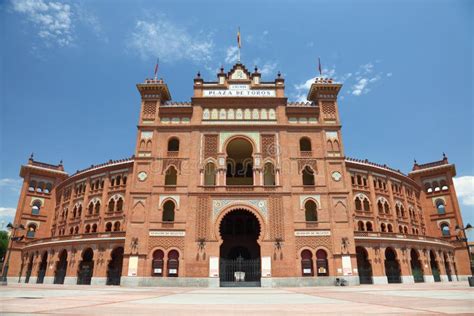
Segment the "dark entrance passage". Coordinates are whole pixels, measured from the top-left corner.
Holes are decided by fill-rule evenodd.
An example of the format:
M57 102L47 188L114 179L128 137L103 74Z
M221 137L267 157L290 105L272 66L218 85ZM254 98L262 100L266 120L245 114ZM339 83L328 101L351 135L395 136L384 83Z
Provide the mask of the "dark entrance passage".
M123 256L124 250L122 247L118 247L113 250L111 254L111 258L108 264L106 285L120 285L121 276L122 272Z
M77 280L77 284L82 285L80 284L90 285L93 273L94 264L93 259L93 250L90 248L87 249L82 252L82 260L79 265Z
M227 214L223 219L220 225L220 232L223 242L220 248L220 287L228 287L260 286L261 272L260 247L257 241L260 234L260 226L257 218L249 211L238 209Z
M358 246L357 248L356 246L357 264L360 284L372 284L373 282L372 273L372 269L371 264L368 258L368 254L365 248L361 247Z
M29 262L27 268L25 279L25 283L29 283L30 278L32 273L33 265L33 263L34 255L32 254L29 259Z
M66 275L67 267L67 251L63 249L59 256L59 260L56 265L55 275L54 280L54 284L63 284Z
M38 273L37 282L38 284L42 284L44 281L44 279L47 267L47 261L48 253L49 252L45 251L42 256L42 259L39 266Z
M423 271L421 263L419 259L419 257L418 253L415 249L411 249L410 255L411 259L411 264L412 274L414 278L414 282L417 283L424 282Z
M441 282L440 271L436 257L433 251L431 249L430 254L430 265L432 270L432 274L435 282Z
M398 262L396 254L394 250L390 248L387 248L385 252L385 269L388 283L401 283L401 272L399 262Z

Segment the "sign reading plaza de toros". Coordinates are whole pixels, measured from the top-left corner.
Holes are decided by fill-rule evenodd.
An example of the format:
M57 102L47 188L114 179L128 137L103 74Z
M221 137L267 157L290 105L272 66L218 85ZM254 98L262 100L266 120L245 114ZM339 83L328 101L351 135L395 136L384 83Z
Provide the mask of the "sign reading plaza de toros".
M249 85L234 84L229 86L229 89L203 89L203 97L276 97L275 90L261 89L250 89Z

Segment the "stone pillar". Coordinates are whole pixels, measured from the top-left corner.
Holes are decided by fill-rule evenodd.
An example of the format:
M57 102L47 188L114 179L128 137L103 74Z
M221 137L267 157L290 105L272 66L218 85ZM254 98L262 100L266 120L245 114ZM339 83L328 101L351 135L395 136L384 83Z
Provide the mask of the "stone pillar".
M58 252L53 250L49 250L48 252L47 265L45 273L45 275L43 283L46 284L53 284L54 282L54 277L55 271Z
M397 253L397 255L401 270L401 279L402 283L414 284L414 278L412 274L408 250L407 248L402 248L400 249L396 249Z
M64 279L64 284L77 284L77 274L80 261L82 260L81 255L81 250L74 248L73 248L68 251L68 262L65 280Z
M384 265L384 258L382 254L383 254L384 249L378 247L372 248L367 247L368 257L372 265L373 281L374 284L387 284L388 282L385 272Z
M93 273L91 281L91 285L106 285L106 280L107 266L108 262L107 258L110 258L110 254L111 250L110 249L106 249L100 246L96 249L94 249L94 258L93 256L94 266Z
M421 252L420 260L422 261L422 264L424 272L424 282L429 283L434 283L434 279L431 268L429 256L429 252L427 249L423 249Z
M445 262L443 257L441 251L435 251L436 259L437 260L440 272L440 276L441 282L449 282L445 265Z

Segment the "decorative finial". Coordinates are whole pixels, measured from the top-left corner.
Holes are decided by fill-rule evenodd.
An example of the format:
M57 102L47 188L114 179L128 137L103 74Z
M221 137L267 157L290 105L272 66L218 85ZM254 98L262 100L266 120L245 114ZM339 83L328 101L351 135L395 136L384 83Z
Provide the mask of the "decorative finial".
M197 76L199 79L201 76L200 71L198 71Z
M224 73L224 67L225 66L221 65L220 70L221 73Z
M63 165L63 160L61 158L59 165Z
M416 157L414 160L414 163L416 166L417 162Z
M34 153L32 152L29 159L32 160L33 160L34 156Z
M281 72L279 70L277 76L279 79L281 76Z
M258 68L257 65L255 65L254 70L256 72L258 72Z
M446 155L444 151L443 154L443 159L446 159Z

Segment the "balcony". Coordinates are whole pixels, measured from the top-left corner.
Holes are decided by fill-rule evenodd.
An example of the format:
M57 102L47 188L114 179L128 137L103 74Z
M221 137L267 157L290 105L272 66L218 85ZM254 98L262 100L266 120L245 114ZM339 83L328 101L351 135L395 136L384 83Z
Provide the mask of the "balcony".
M112 238L117 239L121 239L125 240L125 231L118 231L120 232L115 232L93 233L88 233L73 235L68 235L44 238L37 240L32 241L26 244L26 247L32 247L30 246L40 245L44 243L64 242L64 241L79 242L83 239L102 239L100 238L107 239Z
M408 234L399 233L377 232L367 232L355 231L354 233L355 239L372 240L372 239L378 241L383 242L383 238L397 239L402 242L406 241L409 242L418 241L423 243L427 243L440 244L446 246L454 247L452 244L442 239L424 236Z

